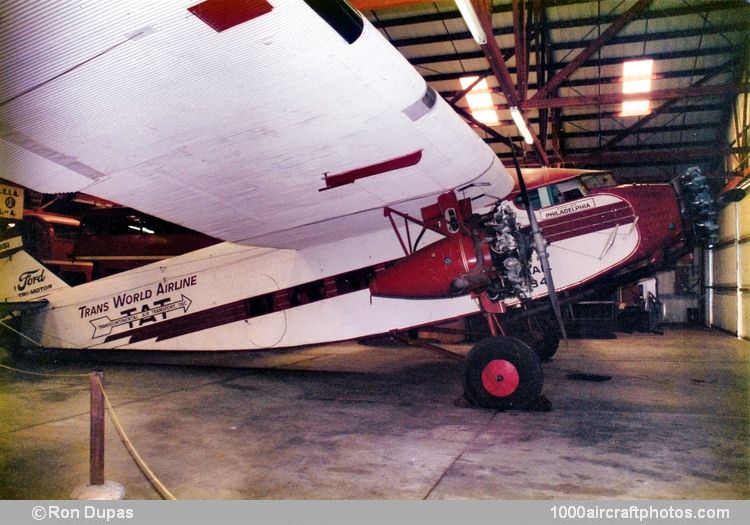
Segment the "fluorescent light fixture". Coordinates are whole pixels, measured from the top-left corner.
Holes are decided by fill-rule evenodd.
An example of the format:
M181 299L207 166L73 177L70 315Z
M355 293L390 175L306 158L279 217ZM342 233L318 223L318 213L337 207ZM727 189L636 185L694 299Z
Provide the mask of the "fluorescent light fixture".
M499 116L495 108L495 104L492 98L486 78L479 81L465 97L469 106L470 112L475 119L486 125L493 126L499 124ZM461 77L459 80L462 89L466 89L477 81L477 76Z
M472 5L470 0L454 0L457 6L474 39L479 45L483 45L487 43L487 36Z
M526 124L525 120L517 107L511 105L510 110L511 116L519 131L527 144L533 144L533 138Z
M643 93L647 93L651 91L651 80L653 68L653 59L637 60L627 61L623 63L623 77L622 94ZM650 113L650 101L647 99L632 100L624 101L622 105L621 116L632 116L645 115Z

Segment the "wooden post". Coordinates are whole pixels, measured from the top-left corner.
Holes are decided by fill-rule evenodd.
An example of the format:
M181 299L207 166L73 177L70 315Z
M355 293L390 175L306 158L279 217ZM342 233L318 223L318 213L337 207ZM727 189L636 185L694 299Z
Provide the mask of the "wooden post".
M104 398L102 388L104 384L104 372L101 370L93 370L90 375L90 485L104 485L104 437L105 433L104 422Z

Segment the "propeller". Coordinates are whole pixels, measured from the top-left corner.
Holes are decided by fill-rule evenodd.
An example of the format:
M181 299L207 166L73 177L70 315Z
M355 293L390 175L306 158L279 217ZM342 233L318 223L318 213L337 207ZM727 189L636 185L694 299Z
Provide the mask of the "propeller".
M539 258L547 284L549 298L563 339L568 340L563 320L560 306L553 280L546 248L547 244L542 234L530 203L524 179L521 170L516 151L517 147L510 138L505 136L474 118L471 114L454 104L453 109L460 115L492 136L504 141L510 147L512 154L520 189L520 195L528 214L532 235L532 241Z
M563 339L567 341L567 335L563 320L559 301L553 279L547 251L547 242L542 233L531 205L521 168L511 139L507 138L513 155L513 159L520 188L520 196L526 209L531 229L533 246L536 251L546 280L548 292L548 296L556 318Z

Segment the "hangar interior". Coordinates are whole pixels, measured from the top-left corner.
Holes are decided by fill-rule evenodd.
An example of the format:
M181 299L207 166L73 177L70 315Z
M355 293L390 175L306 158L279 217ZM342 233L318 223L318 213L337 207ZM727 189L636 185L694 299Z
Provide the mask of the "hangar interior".
M485 81L476 93L490 93L495 124L474 128L510 167L513 155L498 135L514 137L524 148L522 161L532 166L553 164L611 171L619 182L667 182L694 166L700 166L717 193L730 179L748 177L748 79L747 2L683 1L626 2L570 1L491 3L493 36L519 100L515 101L504 92L501 76L493 69L491 51L479 50L460 13L451 2L372 2L355 3L442 96L465 111L472 112L467 89L460 79L475 76ZM748 236L750 216L746 200L724 206L721 211L719 241L701 266L706 291L698 294L705 299L702 312L705 323L748 338ZM624 62L653 59L647 115L625 114ZM525 145L512 119L509 106L522 106L527 101L529 130L540 140ZM680 298L671 276L664 275L662 293L682 311L665 313L670 320L686 322L685 297Z
M110 401L139 452L178 499L526 499L571 498L748 499L750 488L750 201L741 195L750 185L750 6L745 0L477 0L469 2L491 34L481 46L456 1L354 0L350 2L464 119L510 171L516 155L522 168L579 168L605 173L619 184L669 183L697 166L711 189L710 239L644 280L600 290L578 302L596 308L588 319L570 304L568 321L582 327L611 321L603 332L575 333L544 366L544 401L528 410L497 411L469 407L463 397L461 361L473 344L454 334L455 324L409 335L433 343L431 348L391 337L303 347L276 352L158 353L35 349L19 344L17 332L2 330L0 385L0 496L4 499L65 499L89 477L89 384L74 375L104 368ZM134 239L99 241L97 259L66 261L87 220L91 231L103 211L107 225L118 208L89 195L40 193L31 185L25 188L26 223L37 240L56 228L59 238L38 242L38 259L70 273L75 284L133 269L136 257L152 263L166 254ZM133 461L110 425L106 434L106 477L124 485L128 499L164 498ZM632 302L652 286L659 301L660 325L623 331L612 308ZM53 16L12 2L0 9L0 23L31 27ZM214 245L218 240L167 222L157 224L187 251ZM13 102L24 94L0 87L3 137L15 144ZM152 228L160 219L130 209L122 214L125 227ZM17 186L12 157L3 158L2 188ZM27 63L11 60L3 76L20 75ZM21 221L3 218L4 239L11 236ZM625 63L647 67L628 80ZM10 45L2 53L10 57L19 50Z

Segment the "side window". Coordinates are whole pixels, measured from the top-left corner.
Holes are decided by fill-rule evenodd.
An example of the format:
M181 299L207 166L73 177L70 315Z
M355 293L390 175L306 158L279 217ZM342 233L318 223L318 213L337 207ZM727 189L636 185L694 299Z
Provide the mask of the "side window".
M374 270L370 268L366 268L345 273L335 277L336 287L338 293L343 294L364 289L368 287L369 283L374 277Z
M325 289L323 279L309 283L299 285L293 288L290 295L290 302L291 306L298 306L314 302L325 299Z
M579 199L586 195L586 191L581 181L576 179L577 180L567 181L557 184L556 188L561 198L560 202L567 202L573 200Z
M246 300L245 306L248 317L255 317L267 314L273 312L275 304L274 297L274 293L254 297Z
M549 189L550 201L550 205L554 205L562 203L566 200L563 194L557 186L550 186Z

